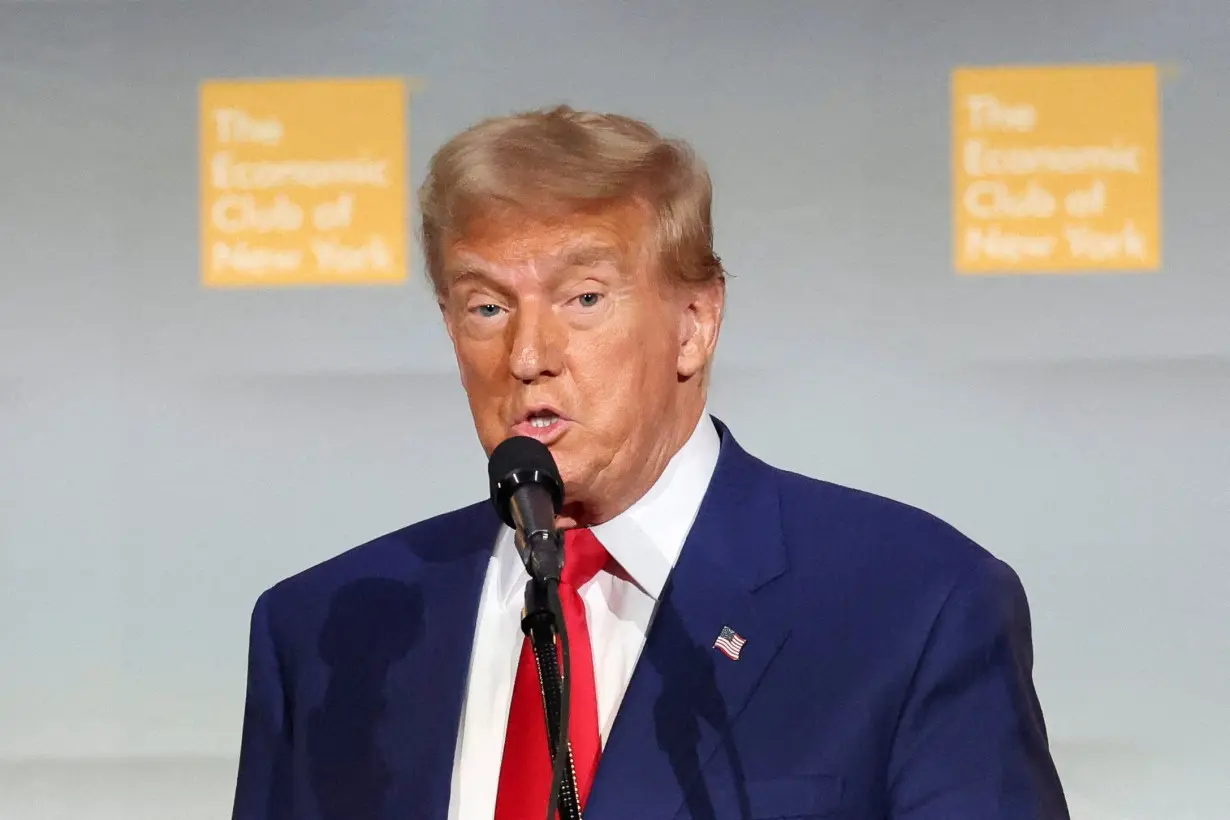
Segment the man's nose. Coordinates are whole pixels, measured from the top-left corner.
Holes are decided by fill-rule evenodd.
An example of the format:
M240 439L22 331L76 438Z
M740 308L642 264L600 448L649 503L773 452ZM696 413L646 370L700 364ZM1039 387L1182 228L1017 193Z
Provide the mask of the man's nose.
M527 383L554 376L560 373L566 336L550 305L535 302L522 303L513 318L510 369L514 377Z

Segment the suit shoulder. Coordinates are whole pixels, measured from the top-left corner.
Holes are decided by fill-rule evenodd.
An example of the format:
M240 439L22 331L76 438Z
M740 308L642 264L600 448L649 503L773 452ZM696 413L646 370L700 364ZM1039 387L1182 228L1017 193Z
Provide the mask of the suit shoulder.
M788 542L821 546L823 548L795 550L798 556L832 557L845 562L864 565L868 570L885 574L944 577L953 580L977 569L996 564L1006 568L992 553L950 523L921 508L867 491L775 468L779 479L783 524Z
M273 605L327 595L331 590L357 578L376 576L396 576L412 570L417 565L456 556L458 552L490 548L491 544L476 535L488 532L494 537L498 521L488 502L479 502L427 518L369 540L282 579L262 593L261 598Z

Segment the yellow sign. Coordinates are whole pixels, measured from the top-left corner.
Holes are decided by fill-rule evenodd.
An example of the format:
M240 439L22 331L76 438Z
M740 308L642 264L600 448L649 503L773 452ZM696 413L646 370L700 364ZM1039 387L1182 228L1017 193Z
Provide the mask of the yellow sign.
M966 68L953 71L952 83L955 267L962 274L1045 273L1103 270L1156 270L1160 262L1158 95L1156 67L1150 65Z
M396 283L407 278L406 219L406 88L397 79L331 79L206 82L200 92L201 255L203 283L209 287L240 287Z

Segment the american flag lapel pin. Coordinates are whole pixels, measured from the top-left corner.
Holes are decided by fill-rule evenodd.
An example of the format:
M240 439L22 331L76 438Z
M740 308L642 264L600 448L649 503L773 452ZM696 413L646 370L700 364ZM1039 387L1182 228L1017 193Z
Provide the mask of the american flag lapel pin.
M744 638L728 626L724 626L721 631L713 646L732 660L737 661L746 642Z

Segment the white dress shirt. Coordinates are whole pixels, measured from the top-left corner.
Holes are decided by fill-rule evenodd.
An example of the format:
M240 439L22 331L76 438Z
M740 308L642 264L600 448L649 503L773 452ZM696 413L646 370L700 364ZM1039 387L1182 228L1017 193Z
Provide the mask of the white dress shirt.
M692 435L672 459L655 485L626 512L590 529L632 581L602 571L581 589L593 649L600 738L604 746L641 652L658 599L689 532L716 465L721 441L706 409ZM524 636L520 624L527 575L514 547L513 530L504 526L499 534L489 563L480 600L470 668L455 756L449 814L450 820L493 820L513 686Z

